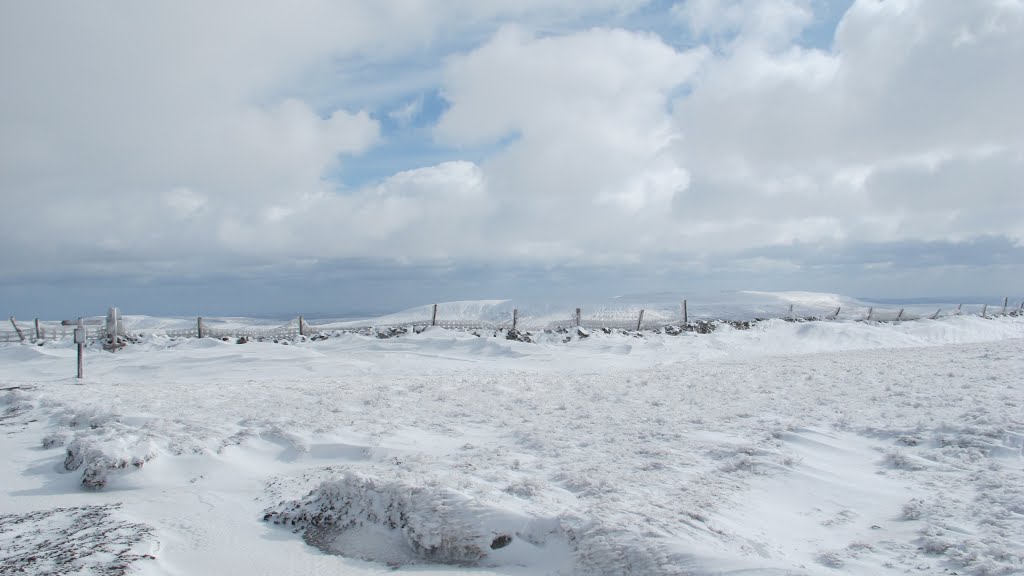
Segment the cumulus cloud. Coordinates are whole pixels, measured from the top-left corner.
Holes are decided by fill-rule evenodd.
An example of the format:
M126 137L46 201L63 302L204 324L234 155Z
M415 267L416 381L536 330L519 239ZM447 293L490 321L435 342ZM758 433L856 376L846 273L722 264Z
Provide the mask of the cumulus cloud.
M563 36L536 38L512 26L501 30L492 40L471 53L451 59L445 72L444 95L452 104L435 129L436 139L449 145L464 146L510 141L483 166L506 221L514 223L519 234L506 237L498 249L519 258L573 258L587 261L628 257L641 247L635 241L609 238L607 227L644 234L643 227L664 225L674 196L688 186L688 173L670 148L679 135L668 110L671 92L694 75L707 53L703 48L681 54L653 35L620 30L594 29Z
M304 248L308 253L325 258L362 258L369 254L396 262L448 261L462 257L485 259L490 248L485 241L486 227L492 220L493 201L489 194L485 177L477 165L470 162L456 161L394 174L377 185L347 194L325 196L308 207L308 212L295 218L317 245Z
M144 265L189 270L232 267L262 251L274 257L300 257L323 239L308 240L306 219L347 203L330 198L344 180L346 161L382 143L376 110L322 105L361 87L344 85L345 61L392 61L430 45L441 34L486 30L496 19L512 17L539 22L559 22L585 14L629 10L634 0L603 0L582 5L576 2L522 2L420 1L397 4L308 0L287 7L271 2L180 3L126 7L111 3L62 6L59 11L35 4L7 4L0 8L0 73L5 89L0 92L0 181L8 224L0 229L0 241L11 248L0 257L0 274L11 279L55 268L90 270ZM325 87L312 74L340 68L326 95L304 99L303 86ZM340 223L350 222L350 214L333 214ZM337 250L312 250L314 256L334 254ZM436 252L454 252L456 247L437 247ZM377 255L368 246L364 257Z
M1018 241L1023 238L1016 218L992 207L1013 203L1015 193L1007 183L1021 176L1022 122L1013 110L1024 95L1024 78L1008 72L1023 54L1024 13L1020 4L993 2L880 2L868 0L855 3L840 22L832 50L792 48L778 54L750 46L716 56L691 94L674 103L676 122L687 135L676 149L692 172L692 186L676 205L679 213L696 212L706 222L720 222L720 242L730 244L728 227L738 219L760 219L764 234L747 239L764 243L783 243L803 236L802 241L878 242L917 239L968 238L984 234L1004 235ZM966 31L975 41L969 45L960 40Z
M679 38L613 25L642 0L361 3L308 0L298 9L266 3L171 4L158 6L70 5L57 12L31 4L9 4L0 9L0 181L7 224L0 229L2 276L14 280L56 268L81 270L217 271L349 259L408 263L481 263L700 266L733 258L737 269L790 270L806 257L805 246L825 246L848 255L857 246L999 238L1021 246L1024 229L1013 208L1024 171L1024 76L1015 72L1024 54L1024 3L992 0L857 0L843 16L829 43L807 47L798 40L816 16L811 0L688 0L663 9ZM368 103L349 95L374 91L346 81L353 70L434 53L435 88L448 105L429 131L441 160L383 176L370 186L346 186L347 167L401 139L383 129L385 114L401 129L421 117L423 86L381 77L391 97Z

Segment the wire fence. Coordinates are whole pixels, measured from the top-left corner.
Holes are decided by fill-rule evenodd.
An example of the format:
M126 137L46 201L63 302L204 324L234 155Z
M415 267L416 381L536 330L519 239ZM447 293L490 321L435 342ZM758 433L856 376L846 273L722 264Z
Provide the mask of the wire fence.
M0 342L10 342L27 341L31 342L56 341L73 338L75 326L71 325L63 325L59 322L39 320L27 326L3 330L0 330ZM98 341L104 339L107 335L105 325L91 325L86 327L88 341Z
M119 313L114 308L104 321L103 317L90 318L85 329L85 341L115 344L114 340L131 340L150 335L172 338L209 338L247 340L294 340L304 338L318 339L347 333L382 337L419 332L433 326L456 331L490 331L508 333L579 330L590 331L595 330L636 332L651 331L708 333L725 324L742 330L764 320L779 319L793 322L832 321L887 323L942 319L957 316L973 316L987 318L1024 315L1024 301L1012 307L1007 297L1001 305L981 304L964 304L926 309L919 305L902 308L859 305L834 307L799 305L737 308L693 307L684 299L676 311L663 306L650 310L638 307L600 308L588 312L580 308L565 314L521 314L518 309L489 311L485 317L467 319L458 317L465 312L447 309L442 305L434 305L401 314L360 321L325 321L312 325L301 316L282 325L265 327L218 325L197 317L191 327L126 329ZM0 330L0 342L40 342L73 339L75 327L59 322L37 320L20 324L12 317L10 321L12 329Z
M885 308L869 306L836 307L810 306L769 307L725 312L699 308L695 310L684 300L678 312L662 308L651 310L636 307L619 309L600 309L590 313L579 307L572 313L561 316L541 315L533 316L523 315L516 309L498 319L447 320L436 304L431 314L424 314L417 320L397 320L385 318L363 322L330 323L321 325L302 324L302 333L307 336L318 331L349 332L389 329L417 329L430 326L436 326L452 330L472 331L477 330L558 331L567 329L641 331L663 330L667 328L695 331L702 327L727 324L744 329L757 322L774 319L796 322L818 321L901 322L929 319L933 320L958 316L975 316L989 318L1000 316L1016 316L1024 314L1024 302L1011 307L1007 298L1005 305L964 304L925 311L922 307L908 308Z

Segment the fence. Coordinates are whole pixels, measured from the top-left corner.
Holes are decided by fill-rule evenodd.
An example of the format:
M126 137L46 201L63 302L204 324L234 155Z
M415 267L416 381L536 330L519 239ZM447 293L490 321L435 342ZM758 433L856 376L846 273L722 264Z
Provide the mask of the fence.
M687 300L682 301L678 312L672 313L664 309L650 310L639 308L612 311L604 310L589 314L581 308L576 308L575 313L553 318L549 316L523 317L515 308L502 320L447 320L435 304L430 315L417 320L391 321L384 319L362 323L338 323L315 326L306 325L305 335L310 336L310 331L361 332L377 329L415 329L431 326L463 331L484 330L554 331L567 329L645 331L673 327L685 329L711 324L727 323L736 326L748 326L752 323L775 318L795 322L818 321L900 322L961 316L1016 316L1024 314L1024 302L1011 307L1007 298L1001 306L982 304L957 306L925 312L917 306L914 310L860 306L850 308L836 307L790 306L781 310L751 311L745 314L716 313L698 309L694 311Z
M521 332L560 331L581 328L585 330L651 331L656 330L710 332L719 324L727 323L739 328L745 328L756 322L774 318L795 322L820 321L900 322L963 316L1024 316L1024 302L1012 307L1006 298L1002 305L966 304L926 311L919 305L914 310L865 306L827 308L820 306L794 306L727 313L692 308L686 300L681 301L678 311L635 309L601 310L588 314L580 307L565 316L557 315L523 316L514 308L502 319L446 319L443 311L436 303L418 317L416 313L364 321L337 322L311 325L301 316L285 325L262 328L208 326L202 316L189 328L126 331L117 312L113 327L110 313L104 323L102 318L90 319L91 325L86 327L87 340L109 342L113 333L130 340L146 334L177 338L204 338L262 340L291 340L328 334L350 333L372 335L418 332L430 326L462 331L517 331ZM35 320L30 326L21 326L13 317L9 319L14 330L0 330L0 342L25 342L55 341L73 338L74 327L55 322Z
M9 321L15 328L11 330L0 330L0 342L7 342L28 341L32 342L49 341L55 341L74 338L75 325L63 325L59 322L36 320L28 326L22 326L12 317ZM86 327L88 340L97 341L105 339L107 335L105 325L90 325Z

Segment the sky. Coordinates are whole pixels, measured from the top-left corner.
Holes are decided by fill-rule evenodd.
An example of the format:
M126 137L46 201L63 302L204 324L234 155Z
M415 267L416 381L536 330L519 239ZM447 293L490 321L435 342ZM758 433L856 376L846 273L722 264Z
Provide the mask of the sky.
M1024 113L1024 0L490 0L226 2L3 2L0 11L0 314L47 318L102 313L111 305L130 313L233 315L386 311L437 301L502 298L593 298L641 291L814 290L869 297L1012 296L1024 294Z

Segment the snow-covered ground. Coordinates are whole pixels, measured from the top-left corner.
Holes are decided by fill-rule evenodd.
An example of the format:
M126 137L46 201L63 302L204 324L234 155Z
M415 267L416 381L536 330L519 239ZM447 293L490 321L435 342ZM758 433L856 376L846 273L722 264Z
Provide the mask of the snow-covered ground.
M387 340L349 333L319 341L233 343L152 335L115 353L89 348L84 381L73 380L75 348L69 342L0 345L0 574L376 574L394 571L429 574L1020 574L1024 565L1024 318L962 316L893 324L767 321L749 330L721 329L712 334L600 333L540 336L535 344L436 328ZM173 320L137 318L139 325L170 326ZM501 304L487 301L463 314L480 314ZM819 294L822 305L844 305Z

